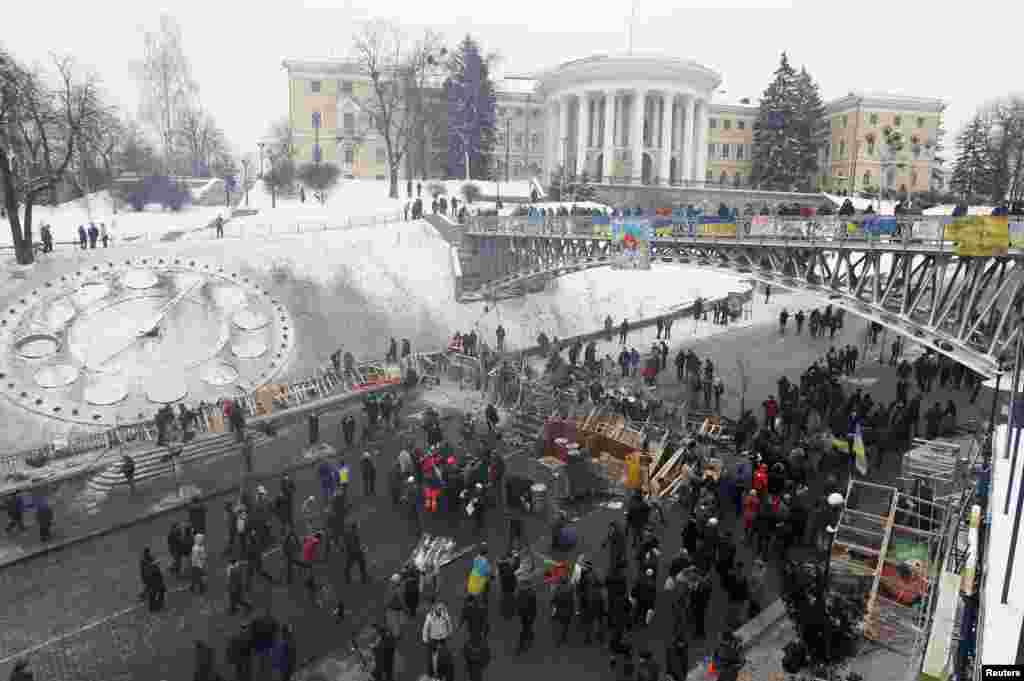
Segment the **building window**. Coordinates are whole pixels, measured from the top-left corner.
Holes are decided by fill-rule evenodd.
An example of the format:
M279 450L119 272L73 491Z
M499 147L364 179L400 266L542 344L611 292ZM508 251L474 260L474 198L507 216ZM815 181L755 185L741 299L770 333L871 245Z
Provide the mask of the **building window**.
M516 161L513 166L513 176L517 178L522 175L523 171L523 165L521 161Z
M310 82L311 88L312 93L321 93L321 81L316 80Z
M923 117L918 117L917 120L917 128L921 128L925 127L925 118Z
M831 157L831 145L829 144L825 144L823 149L824 153L824 156L827 162L830 161Z
M870 171L865 171L862 179L863 181L863 187L867 187L871 186L872 177Z
M343 116L343 123L344 131L349 134L353 134L355 131L355 114L351 113L345 113Z
M344 161L346 164L350 164L354 163L354 150L351 148L346 148L344 151Z
M541 143L539 134L532 134L530 138L530 149L535 152L538 151Z
M709 118L708 120L708 124L710 129L716 129L718 121L714 118Z
M717 149L717 144L713 143L708 144L708 159L712 159L716 157Z
M736 172L734 176L734 187L739 188L742 184L742 177L740 173Z
M727 172L723 170L720 175L719 180L719 184L724 185L726 185L728 181L728 177Z
M846 144L845 140L840 140L839 151L839 155L841 159L845 159L847 151L846 150Z
M523 133L516 133L514 136L514 148L518 150L523 147Z
M898 128L902 126L902 116L898 115L897 114L894 118L894 126Z
M352 81L342 80L339 88L342 93L351 95L353 92L353 85Z
M744 149L745 145L737 144L736 147L736 160L744 160L744 156L745 154Z
M878 122L879 119L877 114L872 113L869 117L870 125L875 126L877 126Z
M386 162L387 157L386 153L386 149L382 148L377 148L375 157L377 163L382 163Z
M875 152L875 141L870 137L867 141L867 156L873 156Z
M498 132L496 138L496 145L500 148L505 148L506 140L504 132Z
M844 114L841 118L841 127L845 129L847 127L848 123L848 115Z
M726 130L730 130L731 128L731 120L729 119L723 119L723 129Z
M746 124L747 123L743 120L738 120L737 123L737 129L740 130L745 130Z
M504 178L505 165L503 160L497 160L496 165L497 176L500 178Z
M730 144L724 143L722 146L722 160L729 160L730 148Z
M920 157L921 153L921 149L920 145L914 145L913 150L914 158L917 159Z
M713 171L709 169L706 172L706 182L710 182L709 183L713 181Z
M918 174L916 171L912 171L910 175L911 185L912 187L916 187L918 183Z

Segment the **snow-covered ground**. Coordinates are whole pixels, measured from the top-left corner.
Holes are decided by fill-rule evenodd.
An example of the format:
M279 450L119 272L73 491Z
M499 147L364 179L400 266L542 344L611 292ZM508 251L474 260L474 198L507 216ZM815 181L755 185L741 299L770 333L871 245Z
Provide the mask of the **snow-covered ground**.
M934 206L923 211L923 214L929 216L951 216L955 208L955 204L941 204L943 205ZM990 206L968 206L968 214L971 215L985 216L990 215L994 207Z
M50 224L55 242L78 241L78 225L86 225L93 220L98 226L103 222L115 245L121 240L157 240L167 232L184 231L207 225L218 215L227 215L230 211L225 207L188 206L177 212L166 210L155 204L147 206L145 210L136 212L119 201L115 214L113 199L109 191L103 190L57 206L33 206L33 227L34 241L39 241L39 229L43 223ZM0 225L0 246L10 246L13 242L8 222L4 219Z

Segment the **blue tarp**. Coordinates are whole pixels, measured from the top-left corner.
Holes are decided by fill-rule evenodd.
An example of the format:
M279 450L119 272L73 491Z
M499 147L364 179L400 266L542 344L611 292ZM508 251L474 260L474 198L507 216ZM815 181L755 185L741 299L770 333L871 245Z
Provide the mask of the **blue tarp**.
M895 216L871 216L864 219L863 224L863 230L865 234L876 235L890 235L895 234L897 227L897 222Z

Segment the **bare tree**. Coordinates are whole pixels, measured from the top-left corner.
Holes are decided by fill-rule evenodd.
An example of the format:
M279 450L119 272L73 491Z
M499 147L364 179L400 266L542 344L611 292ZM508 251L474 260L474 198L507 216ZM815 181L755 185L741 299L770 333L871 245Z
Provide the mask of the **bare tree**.
M113 106L101 107L91 125L83 129L82 142L77 150L72 162L72 169L76 172L68 172L67 180L83 195L91 191L108 186L117 174L116 166L118 154L125 141L125 124L119 117Z
M419 40L410 40L395 24L385 21L374 21L366 24L361 33L354 37L354 55L363 75L369 78L371 86L369 96L355 98L356 103L370 118L372 126L384 141L389 169L389 197L398 198L398 183L401 164L411 145L423 128L422 120L430 108L420 105L432 78L440 70L431 56L440 49L440 37L428 29Z
M192 80L190 64L184 52L181 29L175 19L162 14L158 31L145 33L145 50L143 60L135 65L141 89L140 118L151 126L158 133L168 160L174 151L174 134L182 117L192 104L198 93L198 85Z
M294 161L296 152L295 135L294 130L291 126L289 119L286 117L277 121L271 125L268 134L268 143L266 151L266 155L270 158L287 158Z
M222 164L227 151L226 139L223 132L217 125L211 114L198 106L190 106L182 111L176 131L177 138L183 146L191 160L192 174L202 176L210 176L212 165Z
M87 133L97 122L104 110L100 103L96 79L90 75L80 75L70 58L54 58L56 73L55 86L49 85L44 74L26 69L7 52L0 50L0 184L13 238L17 262L30 265L34 259L32 232L32 212L37 199L47 193L53 193L63 180L76 153L83 145Z

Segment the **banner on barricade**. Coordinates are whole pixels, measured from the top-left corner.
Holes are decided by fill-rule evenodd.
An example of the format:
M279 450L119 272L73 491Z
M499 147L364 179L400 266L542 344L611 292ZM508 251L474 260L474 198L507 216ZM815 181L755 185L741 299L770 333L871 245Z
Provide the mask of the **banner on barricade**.
M749 234L753 236L767 236L775 234L775 226L768 215L756 215L751 217Z
M613 260L613 268L622 269L650 269L650 241L653 235L653 228L649 219L633 217L626 217L613 219L611 224L612 238L615 248L616 256Z
M1024 248L1024 222L1015 222L1013 223L1009 223L1009 238L1010 246L1014 248Z
M862 224L862 228L865 234L873 236L892 235L896 233L897 229L897 219L893 216L883 216L875 215L866 217Z
M1003 255L1007 253L1010 238L1008 216L963 216L955 219L945 228L945 238L956 242L956 254L961 256L980 257Z
M737 226L735 221L731 218L704 217L701 221L701 231L702 235L723 238L735 238L737 233Z
M591 221L593 225L610 225L611 219L608 215L599 214L593 216Z
M658 237L672 237L674 234L674 227L670 224L666 226L655 227L655 235Z
M845 222L845 236L848 238L861 238L865 235L861 224L853 222Z
M805 235L807 222L802 220L782 220L776 222L775 232L777 236L793 238L803 238Z
M945 219L939 220L918 220L913 223L911 229L911 238L914 239L937 241L942 239L945 224L952 221Z
M592 226L592 236L597 238L608 239L612 239L612 227L610 223L601 224L595 223Z
M543 216L539 214L533 214L528 216L528 224L532 226L542 226L545 220L545 216Z

